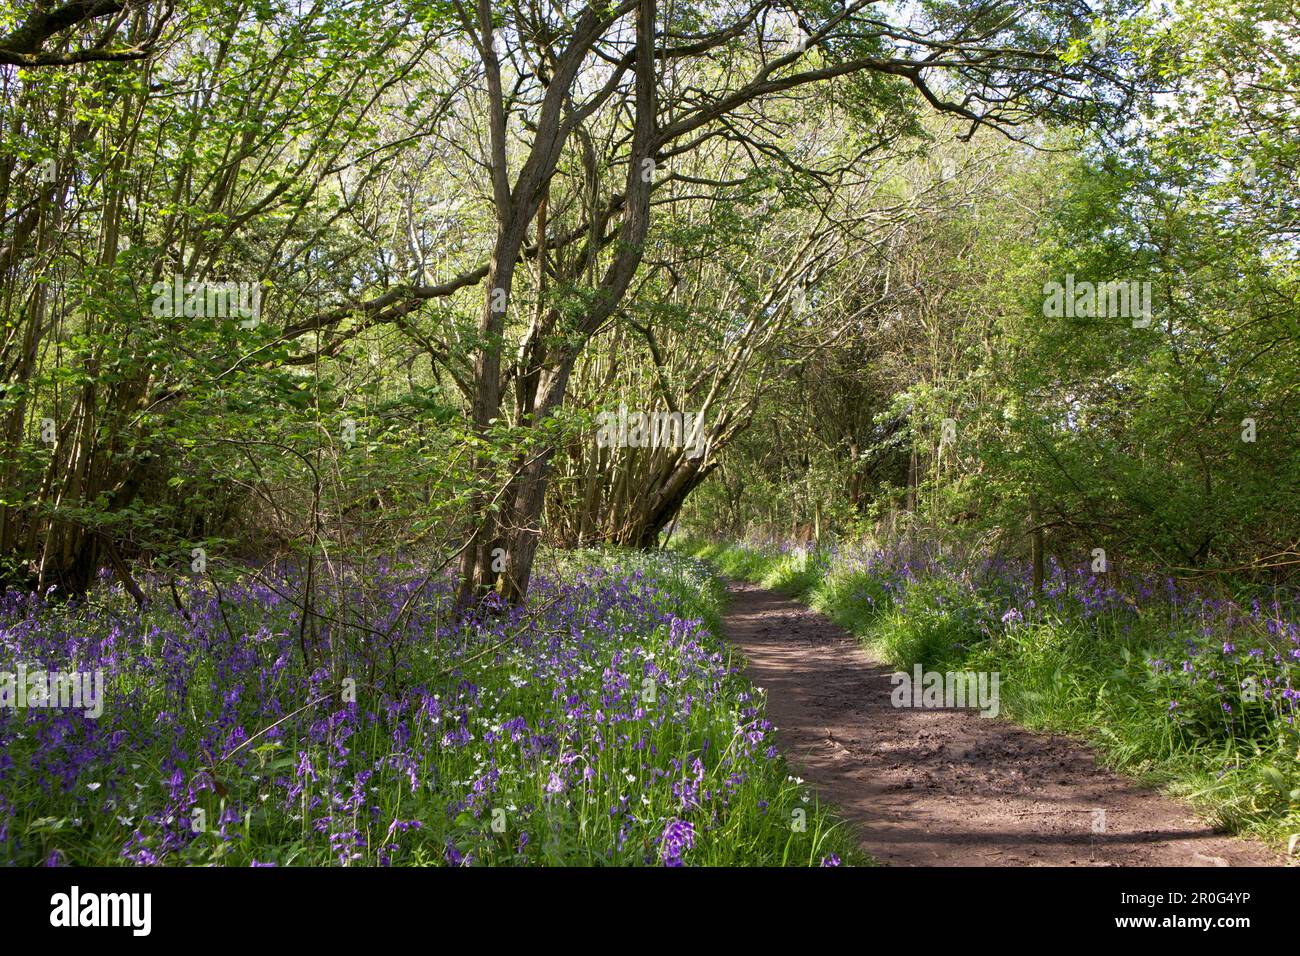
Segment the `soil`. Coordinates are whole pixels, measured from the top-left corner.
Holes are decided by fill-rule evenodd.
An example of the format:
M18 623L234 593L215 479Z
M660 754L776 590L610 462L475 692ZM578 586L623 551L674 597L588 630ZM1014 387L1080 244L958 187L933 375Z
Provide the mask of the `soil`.
M792 768L859 831L862 848L883 864L911 866L1282 866L1282 854L1259 842L1220 835L1182 804L1101 767L1085 744L1070 738L1026 731L1000 719L983 717L974 711L893 707L891 668L875 658L850 634L807 607L751 584L729 581L730 607L723 620L726 637L746 656L749 678L767 692L769 717Z

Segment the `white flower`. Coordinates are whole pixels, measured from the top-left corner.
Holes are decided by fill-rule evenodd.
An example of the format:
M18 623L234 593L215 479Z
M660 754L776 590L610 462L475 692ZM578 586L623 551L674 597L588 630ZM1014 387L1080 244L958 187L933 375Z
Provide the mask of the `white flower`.
M87 789L93 791L97 791L103 785L98 782L87 783Z

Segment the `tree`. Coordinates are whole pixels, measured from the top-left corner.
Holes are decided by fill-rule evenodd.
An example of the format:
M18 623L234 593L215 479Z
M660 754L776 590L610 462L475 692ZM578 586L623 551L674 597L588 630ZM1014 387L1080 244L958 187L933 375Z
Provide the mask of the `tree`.
M528 227L539 214L563 150L582 124L604 107L626 117L618 162L624 173L624 190L610 205L621 214L617 229L596 232L589 246L609 249L599 278L584 291L584 306L568 316L555 307L544 309L519 351L516 421L540 429L559 410L574 363L590 338L615 312L641 262L648 227L654 165L688 153L714 137L731 135L733 118L745 110L819 82L854 75L906 81L935 109L967 120L970 134L985 126L1013 130L1034 117L1078 117L1124 106L1125 92L1104 55L1068 62L1060 56L1081 26L1068 9L1051 7L1028 19L1008 5L931 7L926 27L881 22L866 2L792 9L763 2L720 17L678 6L660 29L654 3L623 4L603 12L581 6L571 16L547 18L510 6L500 16L504 34L515 39L517 92L507 99L494 33L498 20L485 0L474 18L462 9L463 28L479 53L487 95L492 191L497 228L480 316L481 353L474 368L473 420L482 435L501 414L505 319ZM468 600L497 586L510 601L525 594L540 530L538 524L553 449L544 449L518 466L501 513L487 513L472 534L462 567L462 599ZM527 145L513 179L508 170L507 135L513 108L521 108ZM713 88L703 97L694 84L678 82L705 61L726 67L712 70ZM576 85L588 58L603 64L604 78L587 93ZM768 23L788 13L806 38L791 45L791 33L774 31ZM863 81L865 93L895 95L893 87ZM501 548L509 558L506 571L493 571L492 555ZM1083 81L1093 81L1093 96L1082 96Z

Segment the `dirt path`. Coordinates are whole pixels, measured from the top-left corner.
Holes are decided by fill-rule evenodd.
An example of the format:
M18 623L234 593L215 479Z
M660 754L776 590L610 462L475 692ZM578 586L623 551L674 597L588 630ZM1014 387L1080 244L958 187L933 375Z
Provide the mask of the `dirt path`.
M1280 864L1282 859L1262 844L1216 835L1186 807L1097 766L1088 748L1065 738L1036 734L970 712L892 707L890 668L873 659L850 634L806 607L750 584L729 582L731 605L724 622L727 638L747 656L750 679L768 692L768 712L783 748L796 770L860 829L863 847L878 860L895 865L1023 866L1034 865L1257 866Z

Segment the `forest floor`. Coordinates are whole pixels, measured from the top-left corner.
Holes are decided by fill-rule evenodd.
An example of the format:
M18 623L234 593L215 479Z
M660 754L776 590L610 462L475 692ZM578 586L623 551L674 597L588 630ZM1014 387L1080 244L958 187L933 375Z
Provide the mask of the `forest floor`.
M1283 857L1262 843L1217 834L1184 805L1099 766L1086 745L1066 737L1034 733L972 711L893 707L891 701L893 668L876 659L852 635L813 610L753 584L728 581L730 603L724 618L725 635L746 656L749 679L767 692L768 714L792 767L858 831L863 849L884 864L927 866L1119 865L1124 866L1281 866Z

